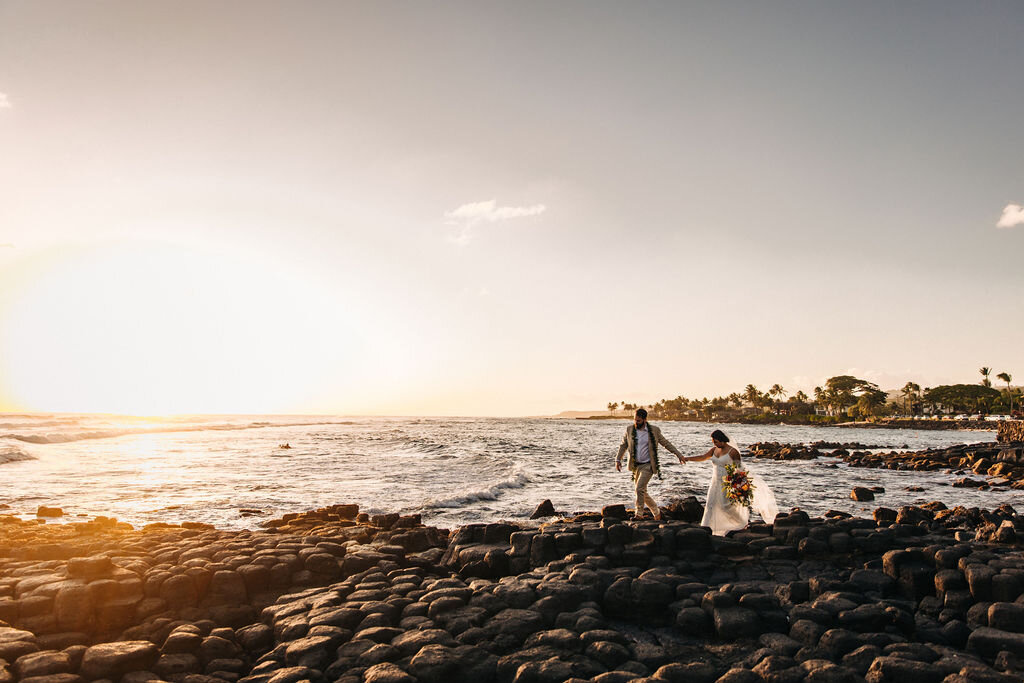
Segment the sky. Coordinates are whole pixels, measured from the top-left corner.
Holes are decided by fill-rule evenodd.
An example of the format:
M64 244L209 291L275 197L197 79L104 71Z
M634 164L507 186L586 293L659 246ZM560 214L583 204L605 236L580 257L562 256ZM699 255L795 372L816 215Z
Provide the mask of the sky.
M317 413L419 415L530 415L739 391L748 383L810 392L830 375L854 373L886 387L979 381L981 365L1023 377L1024 134L1024 5L1013 2L648 2L176 2L0 0L0 410L136 413Z

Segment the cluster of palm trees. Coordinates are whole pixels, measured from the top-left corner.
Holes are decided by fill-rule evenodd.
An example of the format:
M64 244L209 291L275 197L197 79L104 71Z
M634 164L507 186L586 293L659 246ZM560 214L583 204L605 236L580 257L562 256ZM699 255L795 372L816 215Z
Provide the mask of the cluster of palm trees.
M904 415L916 414L919 409L926 407L932 410L963 410L985 412L996 410L1012 414L1017 390L1010 386L1013 378L1010 373L1002 372L996 375L997 379L1006 383L1006 389L1000 393L992 387L992 368L986 366L979 369L982 379L978 385L946 385L922 389L917 383L909 382L899 391L902 397L902 411Z
M914 382L908 381L900 391L903 398L903 415L912 415L915 404L920 400L922 390L919 384Z
M1006 372L1001 372L996 375L996 378L1006 383L1006 395L1010 413L1013 413L1013 404L1014 394L1011 387L1012 375ZM982 386L992 388L992 383L990 377L992 373L992 368L985 366L979 369L979 371L983 378L981 382Z
M670 399L663 399L651 405L644 406L652 417L666 419L702 418L707 420L725 417L737 417L753 413L774 413L778 415L813 414L814 408L805 392L799 390L787 400L783 401L789 394L784 387L777 383L764 392L750 383L742 392L733 392L728 395L711 398L689 399L681 395ZM621 409L624 413L631 413L641 406L622 401L607 403L607 409L612 415Z
M815 387L813 401L803 390L791 395L778 382L763 392L750 383L742 391L712 398L689 399L681 395L671 399L664 399L645 407L652 417L664 419L730 419L774 415L799 416L821 414L838 419L852 416L860 418L889 415L915 415L927 408L936 413L968 407L972 410L988 412L996 408L1012 413L1016 389L1011 388L1012 376L1006 372L997 373L996 378L1006 383L1006 391L998 392L991 387L992 368L984 367L980 370L983 377L981 385L945 385L924 389L915 382L909 381L898 391L903 401L887 402L888 394L872 382L848 375L832 376L821 386ZM613 415L619 410L632 414L640 405L623 401L607 403L607 409Z

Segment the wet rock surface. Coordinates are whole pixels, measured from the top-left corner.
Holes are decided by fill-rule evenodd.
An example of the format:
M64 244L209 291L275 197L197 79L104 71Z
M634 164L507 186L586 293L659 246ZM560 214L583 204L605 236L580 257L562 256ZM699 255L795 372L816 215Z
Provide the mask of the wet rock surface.
M290 683L300 681L788 681L1022 681L1024 642L1024 520L1009 504L990 510L927 506L877 509L870 520L836 512L814 519L799 509L721 538L698 526L700 502L689 498L662 509L663 520L631 521L623 506L540 522L473 524L451 531L422 525L417 516L361 515L356 505L341 505L267 521L262 530L225 532L202 525L155 525L138 530L108 519L56 526L0 516L0 681L49 683L170 681L174 683Z

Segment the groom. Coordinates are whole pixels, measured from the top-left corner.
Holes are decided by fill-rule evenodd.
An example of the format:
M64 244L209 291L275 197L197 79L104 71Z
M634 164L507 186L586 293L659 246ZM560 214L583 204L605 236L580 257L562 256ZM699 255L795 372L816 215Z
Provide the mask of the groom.
M634 424L627 427L616 456L616 470L621 471L623 454L629 451L628 465L635 484L635 520L643 517L645 503L651 510L656 521L661 519L660 509L646 490L651 477L656 475L661 479L658 457L658 444L662 445L679 458L683 462L681 453L663 435L659 428L647 422L647 411L640 407L635 414Z

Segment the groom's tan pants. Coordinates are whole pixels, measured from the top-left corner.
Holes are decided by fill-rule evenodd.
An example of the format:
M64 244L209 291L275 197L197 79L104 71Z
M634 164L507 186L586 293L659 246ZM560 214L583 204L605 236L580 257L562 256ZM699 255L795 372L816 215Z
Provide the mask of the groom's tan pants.
M643 514L644 505L650 508L656 518L660 515L659 509L656 503L647 491L647 486L653 475L652 465L648 462L637 466L635 485L636 500L635 501L635 514L639 515Z

